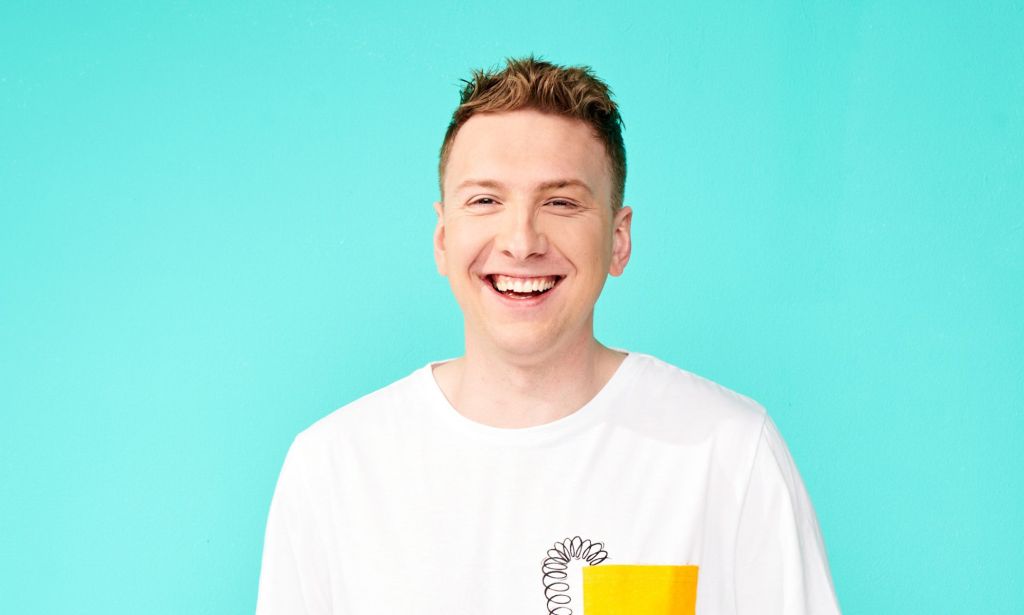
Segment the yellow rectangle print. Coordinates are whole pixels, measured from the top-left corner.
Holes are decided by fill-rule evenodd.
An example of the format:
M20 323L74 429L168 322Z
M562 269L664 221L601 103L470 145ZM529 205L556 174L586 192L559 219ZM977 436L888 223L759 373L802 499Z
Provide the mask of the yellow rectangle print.
M698 574L698 565L601 565L583 567L583 602L585 615L694 615L695 611Z

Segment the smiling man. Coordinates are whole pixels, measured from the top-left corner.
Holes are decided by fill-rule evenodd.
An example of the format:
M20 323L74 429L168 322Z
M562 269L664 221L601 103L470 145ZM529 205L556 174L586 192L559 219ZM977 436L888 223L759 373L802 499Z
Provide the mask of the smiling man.
M531 58L509 61L500 72L476 71L464 89L441 148L434 254L439 272L447 278L464 318L465 352L460 358L427 364L405 378L333 412L297 436L284 463L268 518L257 610L261 614L586 614L831 614L839 612L813 508L788 451L775 426L758 403L648 355L607 348L593 337L594 307L608 275L621 275L630 258L632 209L622 204L626 169L620 115L607 87L586 67L562 67Z
M620 207L611 165L603 145L586 122L532 108L500 112L477 111L449 135L442 154L442 202L436 203L435 257L441 274L447 276L465 317L465 357L436 366L434 375L449 401L467 418L496 427L528 427L548 423L573 413L593 397L619 367L625 355L602 346L593 337L593 309L608 274L621 275L630 255L630 207Z

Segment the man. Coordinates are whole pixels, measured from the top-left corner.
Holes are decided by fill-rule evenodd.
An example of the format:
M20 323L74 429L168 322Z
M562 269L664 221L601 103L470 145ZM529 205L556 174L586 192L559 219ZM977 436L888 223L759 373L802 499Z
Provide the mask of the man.
M284 463L268 518L257 610L258 614L631 614L638 613L838 614L826 557L813 509L787 450L772 422L755 402L652 357L605 347L593 336L593 309L608 274L620 276L630 259L632 210L622 204L626 168L619 113L607 87L585 67L563 68L531 58L510 61L500 73L476 72L465 88L442 146L434 251L439 272L447 277L464 316L465 354L458 359L434 363L325 417L295 438Z

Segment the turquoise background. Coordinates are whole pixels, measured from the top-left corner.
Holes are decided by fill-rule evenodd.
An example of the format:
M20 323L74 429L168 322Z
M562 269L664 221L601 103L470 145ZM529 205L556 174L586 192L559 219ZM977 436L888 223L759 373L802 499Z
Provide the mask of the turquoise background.
M815 503L845 613L1024 613L1024 487L1020 457L1024 425L1024 3L848 2L624 4L616 2L410 3L5 3L0 6L0 611L7 613L250 613L254 609L264 522L278 470L291 437L322 415L427 363L461 352L461 319L431 256L436 156L460 83L471 69L532 52L562 64L589 64L612 85L623 110L629 167L625 201L634 207L634 256L625 276L610 282L598 308L598 336L607 343L654 354L760 400L780 425Z

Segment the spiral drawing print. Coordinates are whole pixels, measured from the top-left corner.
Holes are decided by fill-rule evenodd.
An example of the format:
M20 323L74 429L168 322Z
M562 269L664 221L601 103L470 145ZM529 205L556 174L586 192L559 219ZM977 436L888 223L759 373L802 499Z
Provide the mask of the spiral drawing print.
M570 589L568 581L568 569L570 560L581 560L592 566L602 563L608 556L603 544L576 536L554 543L553 548L548 550L542 566L544 590L549 615L572 615L571 598L568 593Z

